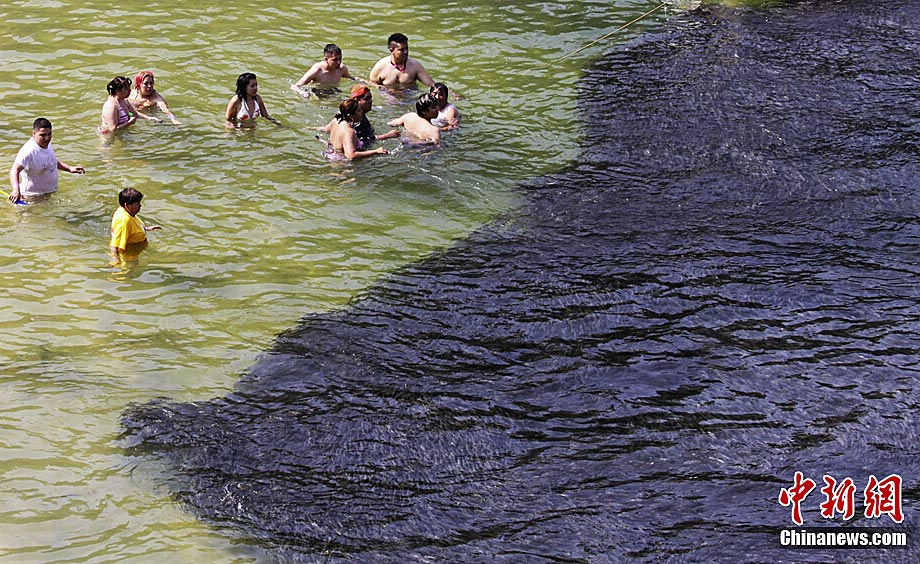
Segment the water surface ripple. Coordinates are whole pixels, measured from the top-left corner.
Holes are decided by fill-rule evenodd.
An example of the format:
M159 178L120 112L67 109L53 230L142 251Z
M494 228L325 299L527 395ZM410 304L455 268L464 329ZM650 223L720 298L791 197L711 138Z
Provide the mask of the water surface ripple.
M585 134L579 159L569 169L523 186L524 206L436 256L405 267L371 288L344 311L309 316L285 333L227 396L196 403L155 402L130 408L123 417L132 454L165 461L163 477L188 507L209 521L239 530L285 558L311 560L324 555L359 560L505 561L658 559L787 561L882 558L874 552L786 551L776 542L778 528L791 526L789 511L775 500L797 470L820 482L820 476L853 477L861 490L869 476L903 475L906 529L915 532L918 469L916 424L920 309L917 211L920 143L920 8L914 1L806 2L768 11L718 9L694 13L605 56L580 85ZM820 525L818 491L803 504L806 525ZM911 548L883 555L888 561L917 558ZM851 525L891 525L857 516Z

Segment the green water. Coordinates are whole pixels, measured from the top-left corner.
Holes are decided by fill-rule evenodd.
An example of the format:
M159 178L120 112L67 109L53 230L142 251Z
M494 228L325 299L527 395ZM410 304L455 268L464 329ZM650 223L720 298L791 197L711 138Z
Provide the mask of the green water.
M657 5L653 2L589 1L502 6L493 2L444 2L435 11L426 3L303 3L284 0L268 7L258 3L182 3L14 1L0 5L0 109L3 167L9 166L39 115L54 122L54 148L62 161L87 168L85 177L61 173L59 193L48 202L23 208L0 206L0 399L0 559L11 562L190 561L245 561L266 557L252 541L197 521L173 501L153 466L126 457L118 444L119 416L126 405L160 396L197 401L225 393L279 333L307 314L343 307L392 269L445 247L516 204L516 184L564 166L576 156L579 117L575 111L576 83L598 48L559 63L559 57ZM365 76L385 51L385 38L395 30L409 35L411 53L438 79L462 94L463 127L435 151L425 152L388 142L389 156L346 165L325 163L311 127L329 121L337 101L306 102L288 90L331 40L340 45L352 74ZM153 68L159 89L182 122L179 127L141 122L108 145L95 134L108 80ZM109 223L119 189L134 186L145 194L142 218L164 226L137 260L114 266L106 253ZM267 109L287 126L281 130L267 123L243 133L224 130L222 117L237 74L255 71ZM407 108L377 99L370 119L378 127ZM676 12L665 9L606 43L626 40Z

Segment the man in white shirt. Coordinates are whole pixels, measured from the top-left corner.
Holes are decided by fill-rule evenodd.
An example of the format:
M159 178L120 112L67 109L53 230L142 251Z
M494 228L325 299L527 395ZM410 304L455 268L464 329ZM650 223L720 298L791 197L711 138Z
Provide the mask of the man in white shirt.
M21 148L10 170L10 178L11 192L9 198L11 202L16 202L24 198L28 199L39 195L57 192L58 170L63 170L72 173L83 174L85 169L81 166L71 166L57 159L51 144L52 134L52 126L49 120L42 118L37 118L33 124L32 138Z

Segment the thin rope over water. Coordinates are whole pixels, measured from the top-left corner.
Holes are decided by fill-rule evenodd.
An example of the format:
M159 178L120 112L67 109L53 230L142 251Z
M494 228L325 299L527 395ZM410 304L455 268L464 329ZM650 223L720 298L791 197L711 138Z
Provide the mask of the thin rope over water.
M594 45L618 32L639 21L665 6L667 3L661 3L656 7L641 15L634 19L611 32L584 46L558 59L561 61L566 59Z

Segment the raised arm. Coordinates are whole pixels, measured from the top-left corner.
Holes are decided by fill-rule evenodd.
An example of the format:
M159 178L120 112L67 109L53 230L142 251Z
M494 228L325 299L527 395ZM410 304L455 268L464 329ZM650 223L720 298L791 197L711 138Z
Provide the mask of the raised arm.
M343 141L343 152L346 158L350 160L372 156L378 154L387 154L387 150L383 147L379 147L375 149L362 151L356 150L357 142L357 134L351 129Z
M321 61L317 63L313 64L310 68L295 85L298 86L303 86L310 82L314 80L316 76L320 71L323 64Z
M424 84L429 87L433 86L435 82L429 74L419 62L418 64L418 69L416 75L418 80Z
M159 109L170 119L173 124L178 125L180 124L176 117L171 110L170 110L166 101L161 95L157 94L156 104Z
M126 100L124 101L128 108L129 115L133 115L139 118L157 123L161 121L160 119L146 114L136 109L130 101Z
M329 133L333 130L332 129L337 121L337 120L333 118L329 123L322 127L314 127L313 130Z
M57 159L57 166L58 170L62 170L70 173L83 174L85 171L82 166L72 166L65 163L59 159Z

